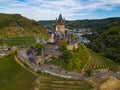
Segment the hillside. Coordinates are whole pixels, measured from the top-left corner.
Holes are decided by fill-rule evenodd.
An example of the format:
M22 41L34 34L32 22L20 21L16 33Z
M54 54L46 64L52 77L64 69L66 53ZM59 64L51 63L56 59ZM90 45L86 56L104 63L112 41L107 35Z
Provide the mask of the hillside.
M0 39L0 45L7 46L20 46L25 45L23 46L28 46L34 43L36 42L34 41L36 41L34 37L30 36L32 37L28 36L30 37L17 37L4 39Z
M87 73L87 72L99 69L105 69L116 72L119 71L120 71L119 65L114 62L113 61L109 59L104 57L98 53L95 53L95 52L91 50L86 47L85 46L84 44L80 44L79 48L75 50L70 51L66 50L63 51L63 55L59 58L52 58L52 60L47 63L51 64L55 64L53 65L59 66L59 64L62 68L63 69L70 71L80 72L83 73Z
M35 81L37 77L39 77L39 81L38 81L40 84L41 85L36 84L36 88L37 86L41 86L39 88L39 90L55 90L53 89L60 90L58 89L67 90L65 89L74 90L79 90L83 89L86 90L91 89L93 88L91 84L87 81L86 80L72 79L68 79L54 76L44 73L39 73L39 76L36 76L22 67L14 60L14 56L12 55L9 56L5 57L1 59L0 57L0 90L16 90L17 87L17 90L37 90L32 88L34 87L32 86L35 86Z
M88 71L89 70L103 69L105 70L106 68L106 71L109 67L109 71L110 70L115 72L120 71L120 69L118 65L119 64L117 64L111 60L100 55L100 54L93 52L95 51L89 50L91 55L91 58L86 64L82 70L84 72Z
M79 20L73 21L69 24L67 26L74 29L74 28L78 29L76 28L89 28L93 30L97 30L108 29L109 27L116 26L120 25L120 17L114 17L112 18L100 19L86 20Z
M120 63L120 24L119 26L113 27L107 30L104 30L100 33L98 33L100 34L95 36L97 37L93 39L90 44L89 47L95 51L100 53L104 56L111 59L116 62L119 63Z
M31 36L38 36L46 38L48 37L45 27L39 23L33 20L31 20L22 16L19 14L0 14L0 39L4 39L18 37L22 37L26 36L24 37Z
M46 27L48 29L54 30L55 28L55 20L39 20L41 21L37 21Z
M0 57L0 90L17 90L15 89L20 90L31 90L32 86L33 88L33 83L36 78L36 76L30 72L23 68L15 61L14 56L15 55L12 54L8 55L1 59Z
M89 90L93 89L93 88L92 84L87 81L88 80L76 79L70 79L58 77L47 74L40 74L41 79L40 80L40 86L39 90Z
M87 20L89 19L84 20L80 20L70 21L66 20L66 27L72 29L85 28L89 28L93 30L97 30L108 29L109 27L116 26L120 25L120 17L113 17L113 18L99 19ZM56 28L54 27L55 21L56 20L49 20L45 21L39 21L40 23L44 25L48 28L51 29Z

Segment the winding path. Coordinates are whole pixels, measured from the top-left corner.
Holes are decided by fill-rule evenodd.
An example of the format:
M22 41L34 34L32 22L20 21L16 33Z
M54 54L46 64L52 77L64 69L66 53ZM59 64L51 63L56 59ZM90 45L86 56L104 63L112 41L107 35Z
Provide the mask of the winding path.
M14 56L16 62L22 67L28 71L32 73L36 76L38 76L38 74L28 68L19 60L18 60L17 56Z
M61 70L58 66L44 65L38 65L34 63L31 63L27 55L26 56L26 51L24 48L23 50L19 50L18 53L18 59L19 57L22 61L23 59L23 63L24 62L31 68L35 71L39 70L44 73L49 73L49 74L61 77L66 78L72 78L75 79L73 78L83 79L88 78L88 77L79 73L75 72L68 72L68 70L66 74L66 71ZM119 80L120 78L120 74L119 73L109 72L105 72L101 73L97 73L93 76L100 76L101 77L107 74L109 74L113 76L118 78ZM89 64L90 59L88 62Z
M31 63L27 55L26 54L26 50L21 50L19 51L18 52L18 58L19 58L24 62L31 68L36 71L39 70L44 73L49 73L49 74L61 77L66 78L87 78L79 73L75 72L70 72L63 70L61 70L59 66L45 65L46 64L42 65L38 65L34 63Z

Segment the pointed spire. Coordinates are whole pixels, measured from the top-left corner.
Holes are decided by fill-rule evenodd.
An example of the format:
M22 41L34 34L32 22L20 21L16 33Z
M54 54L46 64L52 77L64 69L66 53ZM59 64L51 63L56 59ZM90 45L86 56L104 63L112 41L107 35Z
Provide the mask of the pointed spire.
M64 24L64 19L62 18L62 14L60 12L60 14L57 20L56 19L57 23L58 24Z
M59 21L61 22L62 20L62 15L60 13L58 20Z

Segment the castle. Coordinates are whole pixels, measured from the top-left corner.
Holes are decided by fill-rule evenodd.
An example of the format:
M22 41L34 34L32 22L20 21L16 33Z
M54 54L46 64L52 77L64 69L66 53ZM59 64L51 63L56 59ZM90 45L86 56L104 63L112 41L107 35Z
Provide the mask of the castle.
M65 19L63 19L61 14L60 13L58 20L56 17L56 32L61 32L63 35L65 32Z

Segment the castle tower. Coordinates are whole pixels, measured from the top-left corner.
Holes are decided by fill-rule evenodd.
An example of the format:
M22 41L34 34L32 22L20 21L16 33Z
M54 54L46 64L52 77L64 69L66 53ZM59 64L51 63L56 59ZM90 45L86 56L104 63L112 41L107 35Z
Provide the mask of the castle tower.
M64 21L61 14L60 13L58 20L56 17L56 33L58 31L63 33L64 35L65 29L65 18Z

